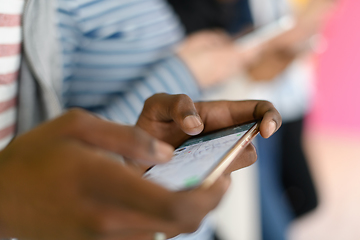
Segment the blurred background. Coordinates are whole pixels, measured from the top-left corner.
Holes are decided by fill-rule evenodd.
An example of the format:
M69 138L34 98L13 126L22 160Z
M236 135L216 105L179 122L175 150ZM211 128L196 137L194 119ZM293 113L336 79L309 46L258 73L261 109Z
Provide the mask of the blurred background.
M256 164L233 174L233 184L227 196L211 218L217 237L222 240L289 240L330 239L355 240L360 239L360 186L360 93L360 34L358 30L360 7L360 0L150 0L104 1L86 0L78 1L78 6L71 1L58 0L59 31L63 48L64 74L64 107L82 107L95 112L111 120L134 125L143 107L144 100L156 92L184 93L196 100L223 100L264 99L272 102L283 116L283 125L277 133L268 140L257 137L256 144L259 159Z
M230 240L253 239L275 240L288 239L294 240L311 239L360 239L360 206L360 197L360 98L357 92L360 88L360 34L355 25L360 22L360 2L355 0L168 0L191 38L194 33L205 30L221 29L235 45L237 51L241 57L238 66L239 71L229 77L203 85L202 100L219 100L265 99L272 102L282 114L283 126L269 141L257 137L256 142L259 158L255 165L233 174L233 184L226 198L211 217L216 229L219 239Z

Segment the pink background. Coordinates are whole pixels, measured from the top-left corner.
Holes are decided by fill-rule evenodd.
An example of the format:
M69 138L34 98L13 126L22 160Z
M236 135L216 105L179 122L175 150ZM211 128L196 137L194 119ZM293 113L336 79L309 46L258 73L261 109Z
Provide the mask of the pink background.
M327 47L326 51L318 56L318 63L316 73L316 84L317 92L314 100L314 104L307 120L307 125L309 129L352 133L360 135L360 22L359 18L360 14L360 0L342 0L337 10L328 23L323 33Z

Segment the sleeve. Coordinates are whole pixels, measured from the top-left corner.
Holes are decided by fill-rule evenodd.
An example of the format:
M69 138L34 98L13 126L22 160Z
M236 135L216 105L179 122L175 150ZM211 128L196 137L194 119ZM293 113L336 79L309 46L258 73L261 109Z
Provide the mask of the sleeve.
M200 90L196 80L184 62L174 53L173 49L183 37L184 32L180 23L173 12L165 2L157 0L122 1L68 0L59 0L59 26L63 48L64 70L64 101L66 107L81 107L94 112L110 120L130 124L134 124L142 110L144 101L155 93L186 94L195 100L199 98Z
M186 94L191 97L194 101L198 100L200 96L200 89L191 72L182 60L175 55L172 55L162 61L147 72L143 78L136 81L129 90L113 98L111 102L103 108L96 110L97 113L112 121L120 122L130 124L136 123L137 119L141 112L146 99L157 93L182 94Z

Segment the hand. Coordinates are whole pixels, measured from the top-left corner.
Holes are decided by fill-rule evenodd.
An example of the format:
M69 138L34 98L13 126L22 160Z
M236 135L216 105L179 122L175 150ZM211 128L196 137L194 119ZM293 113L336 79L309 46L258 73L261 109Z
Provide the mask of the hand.
M179 47L178 52L179 57L183 60L195 77L200 87L205 88L214 85L219 82L227 80L231 77L239 73L242 67L243 62L241 56L237 48L233 43L230 37L223 32L219 31L201 31L190 36L185 40L183 44Z
M187 52L185 51L194 52L201 51L223 46L228 44L231 43L231 37L225 32L221 30L203 30L190 35L181 44L178 48L178 52Z
M297 54L291 51L288 51L281 49L269 47L264 48L258 56L256 61L252 61L247 67L247 73L251 80L258 81L270 81L272 80L286 69L293 61L297 56Z
M291 29L263 44L262 48L257 57L252 59L252 61L248 61L247 72L251 79L256 81L263 80L272 80L287 68L292 63L294 59L309 51L309 39L320 31L322 26L333 8L335 7L336 0L312 0L297 15L295 26Z
M338 0L312 0L302 9L296 15L296 21L294 27L280 35L271 40L266 44L265 48L272 49L279 49L283 52L286 51L297 54L304 52L304 50L308 50L309 39L318 33L330 14L334 9Z
M237 101L199 102L194 104L188 96L184 95L178 95L156 94L145 102L144 108L137 123L138 126L155 137L170 144L175 147L177 147L192 135L196 135L202 132L208 132L258 119L262 119L260 127L260 134L266 138L270 137L281 125L281 116L271 103L264 101ZM256 153L253 146L249 145L245 152L237 159L227 172L228 173L234 170L248 166L256 161Z
M306 6L298 12L298 16L297 31L301 31L305 36L309 37L312 35L317 33L323 25L326 20L331 12L332 12L339 1L337 0L313 0L308 2Z
M59 118L45 124L17 138L0 153L0 239L13 237L32 240L65 240L118 239L151 240L154 232L166 232L170 237L180 233L195 231L203 217L217 205L229 184L229 179L225 177L219 180L211 189L186 192L170 192L140 177L129 168L113 158L114 153L139 161L158 163L167 161L172 157L173 147L155 139L137 127L122 126L102 120L81 110L72 110Z

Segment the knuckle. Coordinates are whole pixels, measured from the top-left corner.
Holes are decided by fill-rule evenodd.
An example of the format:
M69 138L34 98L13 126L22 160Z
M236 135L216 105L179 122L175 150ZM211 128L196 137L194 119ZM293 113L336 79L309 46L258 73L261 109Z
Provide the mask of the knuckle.
M141 155L141 154L146 155L153 155L155 151L155 139L153 138L143 130L137 127L133 127L132 130L131 137L127 138L131 141L132 141L132 145L139 146L136 148L137 153Z
M84 110L80 108L74 108L70 109L67 113L69 115L75 117L82 117L87 114L87 111Z
M273 108L274 106L272 102L266 100L262 100L260 104L264 106L265 107L269 107Z
M184 103L189 103L187 102L192 101L190 97L188 95L184 94L179 94L174 96L176 97L175 103L181 104Z
M253 112L253 117L256 119L260 118L258 117L263 117L262 115L265 114L270 111L276 110L274 106L270 101L265 100L261 100L259 101L258 101ZM261 113L261 116L260 115Z
M86 120L89 115L85 110L77 108L76 108L69 110L65 115L67 122L70 126L78 128L79 127L81 127Z
M159 94L154 94L156 95L153 95L145 100L144 105L144 107L150 105L151 105L154 100L155 99L159 96L156 96Z
M191 104L192 102L192 101L190 97L185 94L177 94L179 95L174 95L173 106L172 105L172 110L175 114L175 112L180 112L178 111L184 107L182 106L188 106L190 102Z
M264 101L265 103L271 106L273 106L273 103L269 101Z
M162 98L162 97L168 95L165 93L157 93L153 95L145 100L144 106L147 106L152 105L157 102L157 99Z
M151 118L153 118L164 103L164 101L166 101L168 94L164 93L158 93L145 100L142 112L143 113L139 116L141 117L145 114L147 116Z

